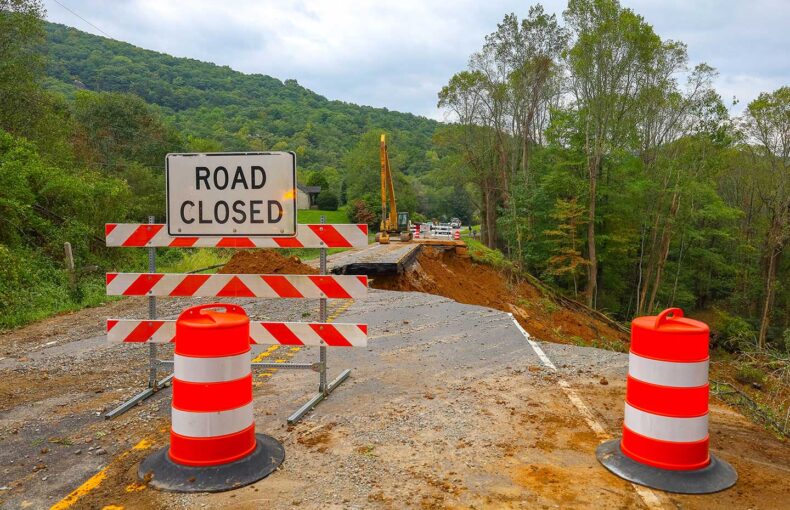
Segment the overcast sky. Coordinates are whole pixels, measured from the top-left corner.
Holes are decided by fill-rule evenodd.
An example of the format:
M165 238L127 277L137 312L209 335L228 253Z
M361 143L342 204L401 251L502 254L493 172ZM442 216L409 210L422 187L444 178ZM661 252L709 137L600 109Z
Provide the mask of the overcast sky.
M326 0L322 1L284 0L44 0L48 19L95 34L105 35L148 49L229 66L242 72L267 74L283 80L290 78L327 98L402 111L442 119L442 114L436 107L437 93L454 73L465 68L470 54L482 47L485 35L493 31L506 13L514 12L522 19L533 2L509 0L400 0L393 2ZM790 82L790 0L621 0L623 4L644 16L662 38L687 42L691 64L706 62L720 71L716 88L729 106L734 95L741 103L733 110L737 111L763 91L771 91ZM545 10L561 15L567 1L544 0Z

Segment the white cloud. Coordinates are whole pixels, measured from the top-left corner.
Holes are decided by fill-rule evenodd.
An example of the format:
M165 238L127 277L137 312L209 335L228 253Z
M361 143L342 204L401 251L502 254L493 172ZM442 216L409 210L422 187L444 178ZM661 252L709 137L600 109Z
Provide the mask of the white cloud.
M149 49L226 65L243 72L267 74L282 79L295 78L303 85L329 98L443 118L435 106L437 92L454 73L464 68L471 53L479 49L486 34L493 31L506 12L525 16L530 4L515 0L484 2L472 0L402 0L398 2L282 0L278 1L134 0L108 2L97 0L58 0L117 39ZM790 45L790 5L776 0L731 1L674 0L623 0L624 4L645 17L663 37L686 41L693 64L702 60L718 68L721 74L716 86L727 102L734 93L744 104L761 92L790 83L790 65L786 56ZM45 0L49 19L94 33L98 32L51 0ZM562 0L543 1L547 11L560 14L566 5Z

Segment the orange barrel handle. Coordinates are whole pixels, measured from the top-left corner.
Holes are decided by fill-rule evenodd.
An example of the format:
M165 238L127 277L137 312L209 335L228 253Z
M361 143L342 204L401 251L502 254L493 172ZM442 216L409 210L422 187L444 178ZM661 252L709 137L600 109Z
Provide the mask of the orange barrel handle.
M663 324L670 320L670 319L681 318L684 316L683 310L679 308L668 308L663 311L656 317L654 329L658 329Z

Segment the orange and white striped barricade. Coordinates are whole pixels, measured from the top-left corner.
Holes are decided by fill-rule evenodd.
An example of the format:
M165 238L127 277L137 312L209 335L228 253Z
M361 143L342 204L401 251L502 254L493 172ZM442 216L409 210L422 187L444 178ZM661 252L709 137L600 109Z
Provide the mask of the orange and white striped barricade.
M414 239L420 239L420 233L421 235L420 229L421 231L421 225L418 223L414 225Z
M670 492L692 494L703 494L721 491L732 486L737 480L737 473L728 463L709 454L708 409L709 328L705 323L685 318L681 309L670 308L655 316L640 317L633 320L632 325L622 439L611 440L600 445L596 452L598 460L614 474L635 483Z
M460 229L454 229L453 235L453 239L456 240L460 240Z
M367 291L367 277L363 275L268 275L246 274L178 274L156 273L106 273L107 295L131 296L204 297L308 298L350 299L364 297Z
M252 369L310 369L319 373L319 392L288 418L288 423L295 423L350 375L350 370L344 370L331 382L327 382L327 347L355 347L367 344L367 330L364 324L327 324L326 299L356 299L366 295L368 284L367 277L352 275L327 275L327 248L352 248L368 246L368 226L363 224L325 224L323 216L320 224L297 224L295 237L181 237L169 235L165 224L157 223L150 216L148 224L111 223L105 226L106 245L110 247L147 248L149 256L148 273L107 273L106 281L108 295L131 296L147 296L149 301L148 320L107 319L108 341L146 343L149 347L149 366L148 387L104 415L106 419L116 417L171 383L174 374L158 379L158 369L171 367L175 361L158 359L157 345L172 342L175 335L175 323L158 320L156 316L157 297L237 297L319 299L320 323L252 322L249 343L266 344L319 346L319 361L315 363L252 363ZM156 273L156 251L158 247L177 248L320 248L320 275L248 275L166 274Z
M338 347L367 347L367 324L337 323L267 322L250 322L249 341L251 345L323 346ZM166 344L175 342L176 320L167 320L109 319L107 323L107 340L111 343L143 343Z
M172 390L170 445L152 454L142 461L138 469L139 477L159 489L180 492L214 492L233 489L250 484L272 473L284 460L285 452L281 443L270 436L255 433L250 350L250 320L241 307L227 304L210 304L187 308L175 322L174 374Z
M113 223L105 225L105 238L107 247L144 247L148 248L165 247L196 248L200 247L245 249L250 248L347 248L368 246L368 227L364 224L297 224L297 237L287 238L234 237L177 237L169 236L164 224L152 223L146 224L119 224Z

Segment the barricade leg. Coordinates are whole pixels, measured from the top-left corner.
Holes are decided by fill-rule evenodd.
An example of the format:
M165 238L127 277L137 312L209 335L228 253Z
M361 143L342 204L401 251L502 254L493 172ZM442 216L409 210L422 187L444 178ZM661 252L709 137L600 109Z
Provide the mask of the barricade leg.
M319 385L318 392L303 405L287 418L287 424L292 425L298 422L322 401L329 396L332 391L336 388L350 376L351 370L349 369L344 370L338 377L331 382L327 384L327 354L326 347L322 346L319 349ZM320 252L319 267L320 274L324 276L327 272L327 252L326 248L321 248ZM319 304L319 319L322 323L327 321L327 299L321 298ZM325 217L321 215L321 223L325 223Z

